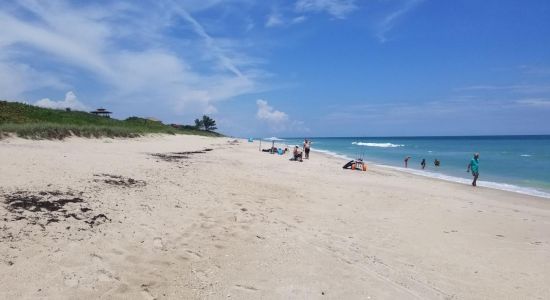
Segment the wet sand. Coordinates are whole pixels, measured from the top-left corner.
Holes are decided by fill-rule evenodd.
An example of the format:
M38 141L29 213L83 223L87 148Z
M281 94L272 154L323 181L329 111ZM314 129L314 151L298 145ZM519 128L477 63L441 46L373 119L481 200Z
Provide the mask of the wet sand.
M188 136L157 136L124 140L100 139L70 139L62 142L9 139L0 142L0 298L111 299L260 299L550 299L550 201L541 198L441 181L374 166L366 172L341 170L345 161L312 152L310 161L288 162L288 156L277 156L259 152L256 143L229 144L229 139Z

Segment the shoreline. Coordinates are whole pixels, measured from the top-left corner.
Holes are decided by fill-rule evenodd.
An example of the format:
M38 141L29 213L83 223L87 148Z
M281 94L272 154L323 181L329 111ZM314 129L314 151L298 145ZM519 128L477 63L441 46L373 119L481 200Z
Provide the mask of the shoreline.
M428 178L467 185L471 185L471 180L461 177L426 171L409 168L400 167L378 163L373 161L365 160L366 163L390 169L409 174L412 174ZM550 192L543 191L530 187L526 187L500 182L478 180L478 186L498 190L547 199L550 199ZM322 149L316 149L312 148L312 151L332 157L345 160L352 160L351 157L331 151Z

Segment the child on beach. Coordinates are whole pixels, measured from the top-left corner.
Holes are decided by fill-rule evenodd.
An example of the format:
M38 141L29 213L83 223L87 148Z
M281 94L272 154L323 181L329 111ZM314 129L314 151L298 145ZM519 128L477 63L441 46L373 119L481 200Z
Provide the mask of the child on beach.
M406 168L408 168L408 162L411 157L409 156L408 156L404 159L405 167Z
M467 167L467 172L470 172L470 170L472 171L473 179L472 186L477 186L477 181L479 174L479 153L475 153L473 158L471 160Z
M426 160L424 157L421 162L422 169L425 169L426 164Z

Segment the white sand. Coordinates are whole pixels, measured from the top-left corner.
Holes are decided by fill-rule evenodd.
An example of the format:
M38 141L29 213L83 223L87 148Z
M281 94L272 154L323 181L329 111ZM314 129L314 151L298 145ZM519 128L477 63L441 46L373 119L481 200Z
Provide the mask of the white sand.
M163 299L168 298L261 299L550 299L550 200L446 182L370 166L368 172L341 170L344 161L314 153L308 162L289 162L288 158L259 152L256 144L228 145L227 139L186 136L159 136L126 140L104 140L33 141L14 139L0 141L0 194L9 195L21 190L34 194L42 191L72 192L75 196L56 196L60 198L81 197L84 202L67 204L59 214L74 214L79 220L69 216L46 225L46 212L11 212L0 195L0 299L53 298ZM209 147L215 150L178 161L168 162L148 154L199 150ZM106 184L104 173L142 180L147 184L128 187ZM99 218L92 228L87 222L101 213L111 220Z

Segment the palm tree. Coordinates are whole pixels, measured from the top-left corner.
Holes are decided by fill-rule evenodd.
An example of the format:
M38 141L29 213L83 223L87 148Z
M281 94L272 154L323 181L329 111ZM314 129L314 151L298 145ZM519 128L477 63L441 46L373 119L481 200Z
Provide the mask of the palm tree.
M206 131L213 131L217 129L215 120L206 115L203 115L202 120L202 125ZM195 123L197 121L196 119Z
M195 119L195 127L200 130L204 125L203 121L198 119Z

